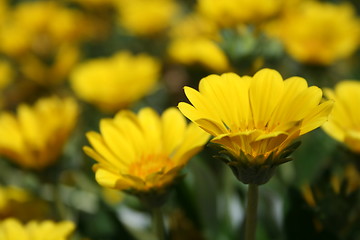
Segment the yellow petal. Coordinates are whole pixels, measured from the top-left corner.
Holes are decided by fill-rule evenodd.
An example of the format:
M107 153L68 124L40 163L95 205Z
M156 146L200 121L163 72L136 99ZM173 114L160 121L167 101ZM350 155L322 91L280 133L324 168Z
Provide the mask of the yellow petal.
M284 85L283 80L281 76L277 71L268 69L263 69L256 73L253 77L250 87L249 92L249 96L251 104L251 109L254 123L255 127L260 129L264 128L270 119L272 113L279 102L283 94Z
M295 98L302 92L307 89L308 86L306 80L302 78L298 77L293 77L286 79L284 82L284 93L280 101L281 105L279 103L271 118L269 122L268 127L269 129L273 129L277 126L282 124L287 121L289 121L289 112L293 112L294 108L293 103Z
M146 147L149 152L156 153L160 151L163 148L161 138L161 123L159 115L153 110L150 108L144 108L138 113L139 123L141 124L144 135L146 139Z
M101 185L105 187L117 189L122 190L130 188L132 185L130 184L132 183L127 180L121 177L121 176L108 171L102 168L99 168L96 172L96 173L95 177L97 182Z
M100 130L103 138L106 144L109 148L114 154L120 160L125 163L132 162L136 157L136 153L134 152L135 148L132 145L128 138L125 138L120 132L111 119L102 119L100 122Z
M358 126L360 122L360 115L359 106L358 106L360 102L360 83L357 81L353 81L347 80L349 81L343 81L336 85L335 92L337 99L337 101L341 101L341 102L345 108L345 110L347 114L350 118L352 120L353 126L356 125Z
M191 105L187 103L183 102L180 102L178 105L178 107L182 114L190 120L194 122L200 118L199 112Z
M120 159L119 159L111 152L106 144L103 139L101 135L95 132L88 132L86 135L90 143L96 152L105 159L107 159L108 163L115 167L119 169L121 169L122 165L122 163Z
M322 126L322 128L325 132L336 140L340 142L343 142L345 138L345 130L335 123L336 122L331 121L327 121L329 122L325 122Z
M319 105L308 115L304 118L300 131L300 135L302 135L319 127L324 123L327 121L329 115L333 108L334 102L330 100Z
M209 134L200 129L196 124L192 123L191 124L190 123L185 131L184 136L184 137L177 150L173 153L172 160L173 161L180 165L182 165L186 163L193 155L200 151L200 147L201 149L209 139Z
M189 87L184 87L184 91L187 97L191 103L195 108L195 109L207 118L214 119L218 121L220 121L218 114L211 104L206 100L203 97L198 91ZM203 78L200 82L200 83L205 81L206 83L206 78Z
M164 147L164 151L169 157L172 153L184 139L183 140L186 127L186 121L182 114L175 108L170 108L164 112L161 118L162 124L162 139Z

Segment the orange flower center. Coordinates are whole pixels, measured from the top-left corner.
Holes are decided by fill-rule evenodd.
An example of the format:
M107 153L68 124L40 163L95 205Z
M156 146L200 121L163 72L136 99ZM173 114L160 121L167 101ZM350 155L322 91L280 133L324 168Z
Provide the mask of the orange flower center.
M170 159L167 155L161 154L150 154L148 155L143 155L140 159L140 160L130 164L129 169L129 175L131 175L144 179L148 176L155 173L160 173L168 171L168 170L173 168L175 164Z

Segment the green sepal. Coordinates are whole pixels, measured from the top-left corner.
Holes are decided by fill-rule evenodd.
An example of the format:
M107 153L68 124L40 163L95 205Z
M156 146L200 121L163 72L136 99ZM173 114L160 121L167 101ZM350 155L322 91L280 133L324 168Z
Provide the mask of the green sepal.
M218 149L218 154L214 158L220 159L229 166L238 180L246 184L253 184L260 185L266 183L273 175L277 166L292 160L289 156L300 146L301 142L295 142L287 147L282 151L278 154L271 152L269 156L261 155L254 157L241 151L240 152L239 156L235 156L231 153L218 144L213 143L209 144L212 148Z

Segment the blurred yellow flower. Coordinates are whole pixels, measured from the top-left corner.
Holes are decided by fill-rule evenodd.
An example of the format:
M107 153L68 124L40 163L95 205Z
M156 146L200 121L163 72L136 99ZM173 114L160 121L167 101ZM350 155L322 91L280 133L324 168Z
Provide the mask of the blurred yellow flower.
M39 55L45 55L55 47L64 43L75 42L79 40L87 32L85 32L77 26L84 24L84 19L81 13L75 10L67 8L53 1L36 1L34 2L24 2L17 4L11 12L7 16L0 28L0 50L6 54L11 56L20 57L26 52L30 50Z
M120 24L131 33L135 35L152 35L160 32L166 29L170 25L172 20L176 14L179 8L175 1L171 0L132 0L130 1L126 0L122 0L117 3L119 14Z
M360 99L360 82L353 80L349 80L340 82L336 85L334 90L329 89L325 89L324 92L327 97L335 101L334 108L332 112L329 117L329 121L322 126L326 133L338 141L344 143L348 148L357 153L360 153L360 113L359 109Z
M309 88L305 79L298 77L292 77L284 80L277 71L269 69L262 69L252 77L247 76L241 77L233 73L228 73L221 75L211 75L201 80L199 84L199 92L189 87L185 87L185 93L192 105L183 102L178 104L180 111L187 117L213 136L212 142L218 144L230 154L231 160L228 164L233 167L234 172L240 180L246 183L252 183L261 184L266 182L272 173L267 171L263 179L252 179L246 171L250 170L256 172L257 166L262 171L262 166L266 166L267 170L271 170L281 163L288 161L289 149L286 148L298 137L322 125L326 120L332 108L333 102L329 101L322 103L322 90L314 86Z
M13 80L14 76L14 71L12 67L9 62L4 60L0 59L0 90L4 88Z
M232 26L243 23L256 23L272 16L276 14L279 10L281 1L275 0L262 0L258 1L246 0L224 0L220 1L216 0L198 0L198 11L205 16L209 18L217 23L221 26L227 27Z
M220 33L218 28L216 24L212 21L204 17L199 14L194 13L182 18L177 22L174 25L170 30L169 34L172 38L189 37L204 37L215 40L220 39Z
M28 79L37 83L41 85L55 85L62 82L66 78L78 61L80 57L79 49L75 46L66 45L62 45L57 48L53 53L52 60L51 64L45 62L40 58L32 54L26 55L22 58L18 60L19 64L19 71Z
M155 59L145 54L133 55L128 52L120 52L109 58L102 58L88 61L76 67L71 75L71 85L76 94L82 99L95 105L105 111L116 111L133 103L143 97L150 92L158 80L160 73L160 63Z
M189 65L199 64L209 69L219 73L229 70L229 63L227 58L225 54L221 48L217 44L217 43L209 39L202 37L196 37L192 38L177 38L173 40L168 48L168 53L173 60L182 64Z
M83 151L98 162L93 168L96 173L96 180L101 186L143 194L157 192L162 193L179 175L180 171L193 155L199 152L208 139L208 134L202 131L194 124L187 125L186 120L176 108L169 108L160 117L155 111L150 108L144 108L136 115L130 111L124 110L119 112L114 119L103 119L100 123L100 130L101 134L94 132L88 132L87 137L92 147L85 146Z
M31 221L26 224L22 224L18 219L10 218L0 222L0 239L3 240L64 240L69 239L70 234L75 230L75 226L72 222L68 221L64 221L56 223L50 220L40 222L36 221Z
M356 16L354 8L348 4L337 5L330 3L323 3L312 1L307 1L287 13L285 17L272 25L268 30L269 34L277 36L283 43L287 52L296 60L305 63L327 65L334 63L337 60L346 58L350 56L355 52L359 45L360 27L360 21Z
M61 99L57 97L39 99L33 107L23 104L18 107L16 117L13 113L4 112L0 114L0 154L12 160L21 166L26 168L41 169L54 163L59 157L66 142L76 123L78 112L78 107L75 101L71 98Z

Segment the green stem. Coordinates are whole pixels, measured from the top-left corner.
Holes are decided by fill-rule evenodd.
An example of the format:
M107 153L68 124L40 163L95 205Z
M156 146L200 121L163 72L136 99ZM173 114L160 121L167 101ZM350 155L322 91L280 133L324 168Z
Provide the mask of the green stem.
M257 215L258 195L258 185L254 184L249 184L248 187L248 194L247 199L248 197L247 204L246 212L245 233L245 240L255 240L256 228Z
M159 240L165 240L165 229L163 216L162 211L160 207L156 207L158 208L153 208L153 223L156 234Z
M54 184L53 187L53 199L57 213L59 220L65 220L66 218L66 209L64 204L62 200L61 191L61 185L59 184Z

